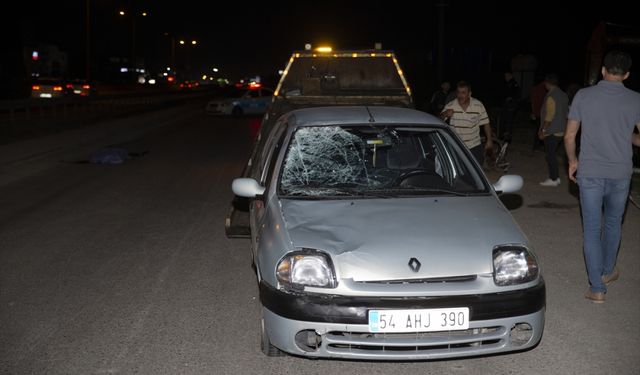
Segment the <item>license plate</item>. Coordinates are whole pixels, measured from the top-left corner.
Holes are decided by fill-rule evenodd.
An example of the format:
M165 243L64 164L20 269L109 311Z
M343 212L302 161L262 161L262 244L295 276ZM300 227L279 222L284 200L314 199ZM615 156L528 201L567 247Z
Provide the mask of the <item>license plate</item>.
M456 308L397 310L371 310L368 312L369 324L369 331L375 333L423 332L427 332L457 330L465 330L469 328L469 308Z
M80 94L83 92L80 90L73 90L74 94Z
M45 98L51 98L52 96L52 94L48 93L42 93L41 92L40 97Z

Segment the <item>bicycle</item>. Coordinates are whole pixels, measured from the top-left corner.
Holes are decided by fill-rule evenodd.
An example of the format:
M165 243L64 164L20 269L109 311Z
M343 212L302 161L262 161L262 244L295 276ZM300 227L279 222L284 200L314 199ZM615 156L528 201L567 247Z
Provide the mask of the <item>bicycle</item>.
M504 173L508 172L510 165L506 158L510 142L510 138L502 139L499 136L499 129L497 129L498 125L500 122L500 114L492 110L489 115L490 117L490 121L492 132L491 140L492 138L493 149L486 154L485 162L490 168L502 171ZM483 144L487 141L483 131L481 136Z
M499 138L492 133L492 142L493 146L492 150L488 150L485 159L485 164L490 168L502 171L503 173L507 173L510 167L510 163L506 158L510 142ZM482 137L483 144L487 138Z

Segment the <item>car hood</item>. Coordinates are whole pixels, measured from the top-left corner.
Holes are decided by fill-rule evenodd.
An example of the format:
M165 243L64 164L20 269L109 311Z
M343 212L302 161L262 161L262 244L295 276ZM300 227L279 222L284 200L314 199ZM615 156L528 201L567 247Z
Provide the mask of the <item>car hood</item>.
M507 210L495 197L491 196L461 197L366 199L344 200L283 200L281 206L286 228L294 247L322 250L330 254L339 278L357 281L372 281L463 276L492 273L492 249L498 244L525 244L527 240ZM411 258L415 258L422 264L416 273L408 265Z

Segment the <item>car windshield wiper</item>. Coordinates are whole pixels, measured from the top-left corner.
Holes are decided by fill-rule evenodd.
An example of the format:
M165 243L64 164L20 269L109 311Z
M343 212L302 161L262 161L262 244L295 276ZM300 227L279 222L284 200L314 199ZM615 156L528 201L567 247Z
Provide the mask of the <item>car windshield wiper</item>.
M388 198L398 197L395 192L391 192L386 190L370 190L348 189L336 189L337 191L354 194L354 195L364 197Z
M464 196L469 196L473 195L482 194L483 192L474 191L470 192L461 192L447 189L437 188L393 188L393 192L399 195L405 193L422 195L441 194L445 195Z
M290 194L286 196L287 198L300 199L331 199L337 197L351 197L376 198L392 198L398 196L393 192L382 190L366 190L343 188L327 188L320 194Z

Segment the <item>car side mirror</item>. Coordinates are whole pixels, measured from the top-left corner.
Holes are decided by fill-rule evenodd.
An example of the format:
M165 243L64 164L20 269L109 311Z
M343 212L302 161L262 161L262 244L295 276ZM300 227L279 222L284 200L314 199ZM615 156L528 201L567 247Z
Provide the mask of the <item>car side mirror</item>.
M523 178L518 175L503 175L493 186L497 194L510 193L514 193L518 191L522 188L523 184Z
M233 180L232 185L232 190L234 194L241 197L250 198L254 198L263 194L264 194L265 188L258 183L255 179L249 178L238 178Z

